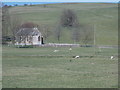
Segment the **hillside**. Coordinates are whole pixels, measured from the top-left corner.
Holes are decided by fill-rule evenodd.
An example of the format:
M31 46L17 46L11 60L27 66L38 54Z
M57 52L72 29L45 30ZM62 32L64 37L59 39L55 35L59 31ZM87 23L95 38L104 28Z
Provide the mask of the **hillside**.
M62 13L61 12L65 9L70 9L74 10L78 18L81 25L86 25L90 24L91 26L95 26L95 30L96 42L97 45L117 45L118 43L118 11L117 4L113 4L97 3L74 3L76 4L70 3L66 4L62 3L60 4L47 4L45 8L44 5L25 6L21 6L13 7L9 8L10 15L14 17L15 16L19 17L22 21L23 22L31 22L31 21L40 25L42 28L47 26L50 33L49 36L45 42L48 43L54 42L58 42L54 35L55 34L54 31L58 23L59 23L60 17ZM71 30L67 28L63 28L62 33L62 37L61 35L60 42L63 43L73 43L73 41L71 38ZM80 43L79 41L78 43Z

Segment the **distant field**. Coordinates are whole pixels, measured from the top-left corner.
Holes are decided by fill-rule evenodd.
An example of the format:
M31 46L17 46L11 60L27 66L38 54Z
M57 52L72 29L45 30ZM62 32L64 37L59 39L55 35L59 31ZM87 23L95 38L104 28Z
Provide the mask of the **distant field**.
M3 46L3 84L3 88L117 88L118 86L118 65L117 48L111 48L101 49L101 51L97 48L95 48L96 54L94 52L94 48L89 47L89 48L78 47L76 48L72 48L72 51L69 51L69 47L57 47L59 48L51 47L30 48L17 48L13 47ZM77 59L73 58L74 55L78 55L83 56ZM111 55L114 55L115 57L114 59L110 60ZM86 56L90 56L92 55L94 57L83 57ZM58 52L54 52L54 50L59 50ZM62 55L64 57L56 57ZM47 56L52 56L50 57L45 57Z
M48 27L50 32L51 32L46 42L58 42L57 40L54 36L54 32L55 28L58 23L60 19L61 13L64 9L71 9L75 11L79 20L80 24L82 25L86 25L90 24L91 26L95 25L96 26L95 30L96 40L96 44L99 45L117 45L118 43L118 8L117 4L108 4L100 3L80 3L76 4L48 4L44 9L43 5L28 6L24 7L24 6L17 7L13 7L9 9L10 14L12 15L16 15L20 17L22 21L22 22L26 22L30 21L34 22L38 24L42 27L42 26L46 26ZM67 29L68 28L63 28L62 33L63 31L62 36L60 39L62 43L73 43L73 41L71 38L71 30ZM76 43L80 43L82 42L78 42Z

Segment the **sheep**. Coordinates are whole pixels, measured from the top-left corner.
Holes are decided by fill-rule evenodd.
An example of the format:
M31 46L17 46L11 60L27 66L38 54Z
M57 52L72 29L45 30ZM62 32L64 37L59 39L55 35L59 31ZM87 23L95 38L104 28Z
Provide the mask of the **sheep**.
M75 56L75 58L80 58L80 56Z
M111 56L111 60L112 59L115 57Z
M68 49L71 51L72 49L73 48Z
M60 50L55 50L52 52L58 52Z

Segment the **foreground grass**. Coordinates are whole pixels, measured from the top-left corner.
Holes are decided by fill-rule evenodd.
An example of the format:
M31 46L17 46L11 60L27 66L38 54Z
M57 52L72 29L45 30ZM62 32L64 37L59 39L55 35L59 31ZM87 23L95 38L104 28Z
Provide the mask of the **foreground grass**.
M30 88L79 88L107 88L117 88L118 83L117 58L116 56L113 60L110 59L110 55L117 55L117 49L112 49L114 48L108 49L103 49L101 53L97 53L96 56L92 57L93 58L86 57L75 59L71 57L66 57L69 55L94 55L93 48L74 48L70 53L69 48L57 48L57 49L61 51L54 53L56 52L53 52L56 48L46 47L48 48L43 47L39 48L23 48L25 49L19 48L9 47L3 46L3 88ZM56 56L59 55L66 55L63 57L58 57L60 58L55 57L47 58L49 57L31 56L32 55L39 55L46 55L48 54ZM23 56L20 55L25 55Z

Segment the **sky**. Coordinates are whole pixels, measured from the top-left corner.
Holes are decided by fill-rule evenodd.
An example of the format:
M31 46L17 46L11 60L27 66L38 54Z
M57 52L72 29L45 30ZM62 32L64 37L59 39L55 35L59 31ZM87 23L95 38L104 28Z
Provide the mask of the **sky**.
M2 2L105 2L108 3L106 2L116 3L120 1L118 0L2 0Z

